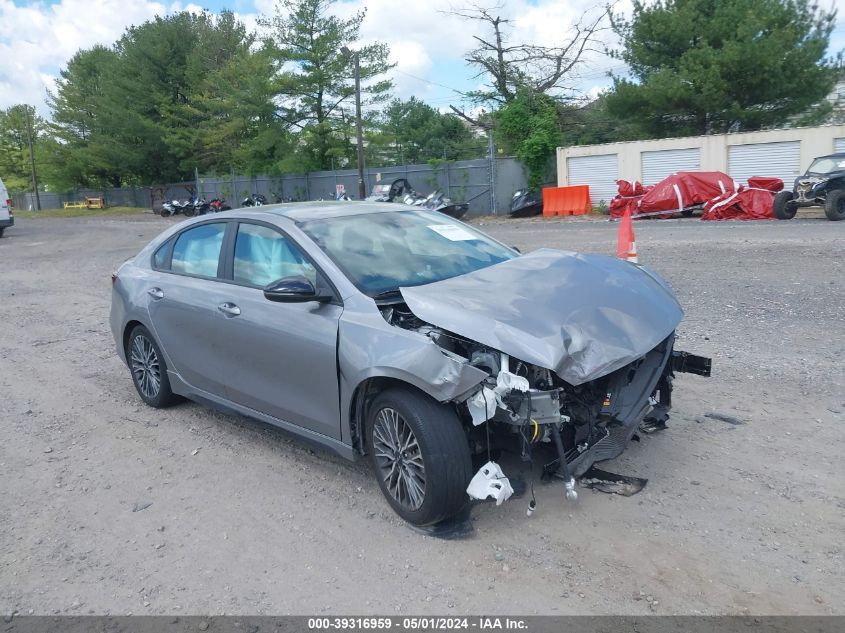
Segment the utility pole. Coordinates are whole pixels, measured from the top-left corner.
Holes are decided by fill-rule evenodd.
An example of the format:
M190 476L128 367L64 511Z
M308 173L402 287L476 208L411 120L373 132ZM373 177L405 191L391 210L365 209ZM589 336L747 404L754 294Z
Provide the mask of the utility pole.
M492 125L487 129L488 135L489 169L491 200L491 214L497 214L496 185L496 166L495 147L493 137Z
M360 64L360 55L358 51L352 52L348 47L343 46L340 52L348 59L352 59L354 66L356 117L357 155L357 161L359 192L359 200L366 199L366 187L364 179L364 166L363 135L361 105Z
M33 148L32 131L28 105L24 105L25 118L26 122L28 142L30 157L32 183L36 201L36 208L39 212L41 209L40 196L39 196Z

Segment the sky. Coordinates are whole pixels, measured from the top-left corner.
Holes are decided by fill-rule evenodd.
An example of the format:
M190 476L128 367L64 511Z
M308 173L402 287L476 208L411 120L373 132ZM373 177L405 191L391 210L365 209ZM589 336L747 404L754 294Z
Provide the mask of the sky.
M49 114L45 99L46 91L52 88L60 70L77 50L99 44L110 45L120 37L127 27L170 12L207 9L215 13L225 8L232 10L250 27L256 27L259 16L274 14L275 0L200 0L196 2L144 0L0 0L0 109L19 103L30 103L44 116ZM404 98L415 96L440 109L446 110L451 105L462 107L468 105L460 93L478 88L481 81L462 58L473 45L477 25L443 13L453 6L461 6L463 0L339 0L332 9L340 16L348 15L366 6L367 14L362 26L361 39L365 41L380 40L390 45L392 61L397 64L392 73L396 96ZM500 13L511 17L512 40L551 45L560 42L560 37L583 13L604 5L604 0L498 0L503 7ZM593 96L610 84L607 71L622 72L625 66L601 54L590 54L581 70L576 88L585 95ZM835 51L845 49L845 0L821 0L821 5L837 7L840 14L830 47ZM625 11L631 0L618 0L617 10ZM612 44L612 34L606 33L606 43ZM494 1L482 2L488 6Z

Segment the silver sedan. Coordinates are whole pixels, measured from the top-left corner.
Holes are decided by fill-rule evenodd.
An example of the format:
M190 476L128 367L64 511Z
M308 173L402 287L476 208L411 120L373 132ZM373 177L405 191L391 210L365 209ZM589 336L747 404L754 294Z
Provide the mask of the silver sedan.
M474 499L506 500L514 491L494 456L509 449L531 460L542 456L546 471L563 478L570 496L575 496L573 481L596 461L619 455L640 425L666 423L673 370L709 374L709 360L673 351L674 331L683 313L669 286L652 270L610 258L544 249L523 255L447 215L388 204L363 202L264 206L257 210L241 209L185 221L164 232L113 274L112 327L118 354L127 364L140 398L151 407L165 407L184 397L261 420L302 436L352 460L367 455L389 505L410 524L429 527L455 516Z

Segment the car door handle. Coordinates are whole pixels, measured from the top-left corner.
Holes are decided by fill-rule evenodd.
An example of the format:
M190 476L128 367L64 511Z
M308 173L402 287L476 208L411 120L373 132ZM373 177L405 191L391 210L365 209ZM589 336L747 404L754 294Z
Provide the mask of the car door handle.
M163 292L159 287L155 287L148 289L147 293L155 299L161 299L165 296Z
M226 302L218 306L218 310L228 316L232 317L237 316L241 314L240 308L236 305L230 302Z

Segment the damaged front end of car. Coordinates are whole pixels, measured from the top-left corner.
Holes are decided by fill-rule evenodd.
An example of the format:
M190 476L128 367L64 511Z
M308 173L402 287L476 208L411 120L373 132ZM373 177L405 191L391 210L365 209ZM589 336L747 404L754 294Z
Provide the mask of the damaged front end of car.
M671 407L672 382L676 371L709 376L711 360L674 350L675 330L683 313L669 287L655 273L611 258L543 250L467 275L419 287L402 288L402 299L380 305L382 315L389 325L426 336L447 355L484 374L482 381L450 399L464 422L474 454L481 456L515 451L523 460L533 460L535 447L546 446L543 474L563 478L566 498L577 499L575 481L596 462L617 457L639 429L649 433L664 427ZM496 462L488 460L471 482L467 492L475 499L492 498L500 505L514 490Z

